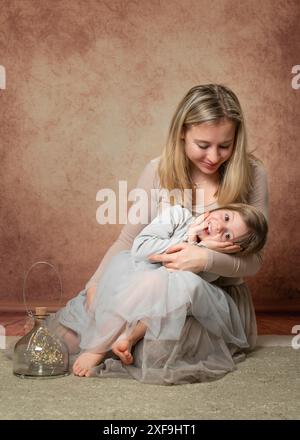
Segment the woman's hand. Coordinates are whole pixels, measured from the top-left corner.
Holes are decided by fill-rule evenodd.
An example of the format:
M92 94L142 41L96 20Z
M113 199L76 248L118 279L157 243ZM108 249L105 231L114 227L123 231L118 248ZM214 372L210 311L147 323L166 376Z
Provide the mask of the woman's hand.
M180 270L190 271L196 273L203 271L206 266L207 262L207 252L205 248L200 247L186 243L180 243L167 249L165 253L161 254L153 254L148 258L152 263L161 262L169 271Z
M229 241L222 241L211 239L205 239L202 243L204 246L208 248L219 252L231 254L229 253L235 253L240 251L241 247L240 246ZM213 237L218 239L218 236Z
M240 246L230 241L221 241L222 237L222 234L218 234L211 238L206 238L202 241L202 245L208 248L219 252L226 253L235 253L241 250ZM188 243L192 244L196 243L200 241L198 233L202 230L200 226L196 225L189 228L187 235L188 235Z

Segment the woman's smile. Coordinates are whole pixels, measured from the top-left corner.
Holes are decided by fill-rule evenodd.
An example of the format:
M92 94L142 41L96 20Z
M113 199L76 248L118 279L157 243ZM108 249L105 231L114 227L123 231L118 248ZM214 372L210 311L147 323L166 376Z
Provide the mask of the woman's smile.
M210 164L206 162L201 162L203 165L209 169L213 169L217 167L218 165L218 163L212 164Z

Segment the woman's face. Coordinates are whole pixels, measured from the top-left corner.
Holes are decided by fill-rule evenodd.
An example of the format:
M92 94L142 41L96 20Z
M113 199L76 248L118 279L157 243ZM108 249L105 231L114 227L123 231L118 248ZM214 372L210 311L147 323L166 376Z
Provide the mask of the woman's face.
M243 235L248 233L248 229L244 221L241 216L237 211L222 209L211 212L204 221L204 228L199 234L199 238L204 241L206 240L227 241L232 241Z
M185 143L185 153L197 170L206 175L213 175L225 161L229 159L232 153L233 149L235 134L235 123L227 119L221 119L219 122L211 124L212 123L204 123L192 126L188 128L183 136Z

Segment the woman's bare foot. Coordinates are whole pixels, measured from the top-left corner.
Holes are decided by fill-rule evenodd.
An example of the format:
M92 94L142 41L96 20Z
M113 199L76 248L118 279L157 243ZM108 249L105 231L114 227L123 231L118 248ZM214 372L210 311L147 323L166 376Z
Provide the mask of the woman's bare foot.
M129 338L125 338L123 339L119 339L114 343L112 347L112 351L117 355L124 364L128 365L133 363L133 357L131 353L132 346L132 342Z
M91 369L100 363L103 358L105 354L106 353L96 353L86 352L81 354L75 362L73 366L73 373L78 376L82 377L84 376L88 377L91 376Z

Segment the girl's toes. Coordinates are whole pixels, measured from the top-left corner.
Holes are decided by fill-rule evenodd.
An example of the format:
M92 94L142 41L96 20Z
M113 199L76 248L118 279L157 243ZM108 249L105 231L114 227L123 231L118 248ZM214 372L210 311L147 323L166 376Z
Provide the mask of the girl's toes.
M87 370L83 368L82 370L81 368L78 374L78 376L82 377L86 374L85 373Z
M133 358L131 354L128 354L126 357L126 364L131 364L133 360Z
M74 368L73 370L75 375L80 376L82 376L82 373L85 369L80 366L78 363L76 366L74 364Z
M78 376L80 371L81 370L77 368L73 370L73 373Z

